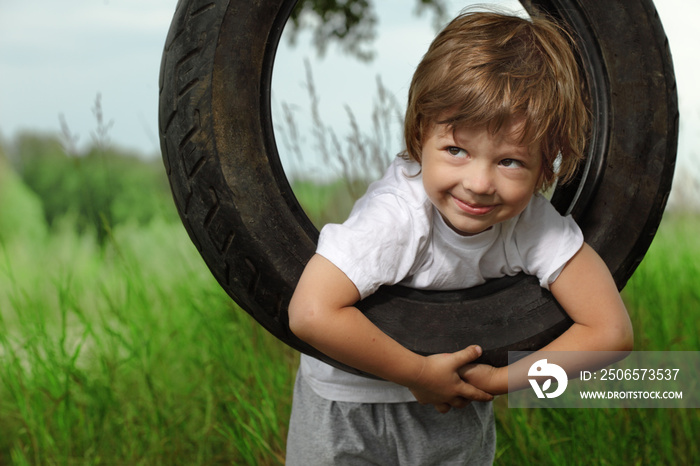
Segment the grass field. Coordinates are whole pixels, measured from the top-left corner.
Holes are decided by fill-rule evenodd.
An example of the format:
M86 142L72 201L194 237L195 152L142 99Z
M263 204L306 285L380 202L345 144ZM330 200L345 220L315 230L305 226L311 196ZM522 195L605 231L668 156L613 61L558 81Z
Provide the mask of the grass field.
M278 463L283 447L295 356L236 308L212 278L179 225L155 223L144 229L123 227L113 233L108 247L101 251L89 235L78 236L68 229L47 238L44 244L24 244L19 240L3 244L0 266L0 306L2 310L0 350L0 464L208 464L215 462L257 464Z
M46 233L42 227L21 229L33 234L0 234L0 464L24 465L123 464L159 465L236 464L283 464L285 439L297 354L264 332L247 314L235 306L215 282L179 224L156 220L147 225L125 224L107 230L108 240L101 246L90 232L75 233L69 217ZM700 430L699 410L630 409L544 410L508 409L505 397L496 401L498 432L497 464L700 464L697 434ZM680 215L666 217L647 256L623 293L635 326L637 350L699 350L700 284L700 218Z
M498 464L556 464L651 465L700 464L700 450L697 443L697 437L700 430L700 412L696 409L509 409L505 399L498 399L496 412L498 427ZM646 257L623 291L623 296L631 316L635 330L635 349L646 351L697 351L700 347L698 334L700 330L700 292L696 286L700 281L700 243L697 238L700 219L696 217L670 215L664 221Z

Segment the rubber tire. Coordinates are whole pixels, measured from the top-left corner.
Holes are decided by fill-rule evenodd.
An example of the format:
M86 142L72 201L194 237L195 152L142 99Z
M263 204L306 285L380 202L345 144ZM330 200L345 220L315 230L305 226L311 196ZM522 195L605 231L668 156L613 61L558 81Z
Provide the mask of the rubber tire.
M294 348L350 372L365 375L318 352L288 331L287 305L304 266L314 253L318 232L298 204L279 161L271 120L270 99L271 76L277 45L294 0L227 1L180 0L166 42L160 73L159 127L163 157L176 205L186 230L219 283L236 302L271 333ZM572 213L583 230L587 242L603 257L621 290L645 254L658 227L671 185L677 144L678 114L674 73L668 43L652 1L600 0L544 0L523 2L528 10L535 7L567 22L578 38L581 62L593 106L594 126L587 163L581 170L577 182L556 190L552 202L562 213ZM509 350L532 350L542 347L572 324L553 297L530 276L505 277L474 289L456 292L421 292L396 286L383 288L357 306L386 333L416 353L427 354L454 351L478 342L485 349L481 360L498 366L506 364Z

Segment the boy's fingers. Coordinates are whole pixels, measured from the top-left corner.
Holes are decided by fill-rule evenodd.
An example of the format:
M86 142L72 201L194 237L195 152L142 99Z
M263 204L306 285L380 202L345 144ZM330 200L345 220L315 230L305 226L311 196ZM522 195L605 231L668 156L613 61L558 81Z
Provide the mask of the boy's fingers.
M467 364L472 362L478 358L482 355L482 348L478 345L472 345L468 347L453 354L457 355L458 362L460 367Z
M462 366L457 369L457 372L461 378L466 379L466 374L468 374L469 370L476 366L478 364L467 364Z
M468 388L464 389L462 396L467 399L474 401L490 401L494 399L493 395L478 389L471 385L466 384Z
M435 409L442 414L445 414L450 411L451 407L449 404L445 403L439 403L434 405Z
M464 408L469 405L471 401L461 397L457 397L450 402L451 407L460 409Z

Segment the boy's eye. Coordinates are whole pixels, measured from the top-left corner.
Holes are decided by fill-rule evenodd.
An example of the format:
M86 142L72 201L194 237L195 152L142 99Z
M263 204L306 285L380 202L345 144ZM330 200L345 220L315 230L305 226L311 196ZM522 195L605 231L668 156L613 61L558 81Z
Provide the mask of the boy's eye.
M521 167L523 166L522 162L519 161L514 159L504 159L499 163L503 166L510 168L516 168Z
M466 151L458 147L457 147L452 146L447 148L447 151L451 156L459 158L463 158L467 156L467 155Z

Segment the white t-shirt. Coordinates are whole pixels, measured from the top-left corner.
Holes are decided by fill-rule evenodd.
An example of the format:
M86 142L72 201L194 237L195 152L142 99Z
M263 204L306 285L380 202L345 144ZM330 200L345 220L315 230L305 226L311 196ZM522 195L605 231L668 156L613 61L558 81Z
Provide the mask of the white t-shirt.
M329 224L322 229L316 251L342 270L356 286L362 298L369 296L382 285L399 284L418 289L431 290L451 290L468 288L482 284L488 280L522 272L538 277L541 286L548 289L568 261L583 246L582 232L570 216L562 217L544 196L535 195L521 214L477 235L463 237L448 226L425 193L418 163L396 159L381 180L372 184L365 195L357 201L348 219L342 224ZM302 375L318 395L331 400L372 403L416 401L408 388L388 382L354 375L338 369L309 356L302 355L300 371Z

